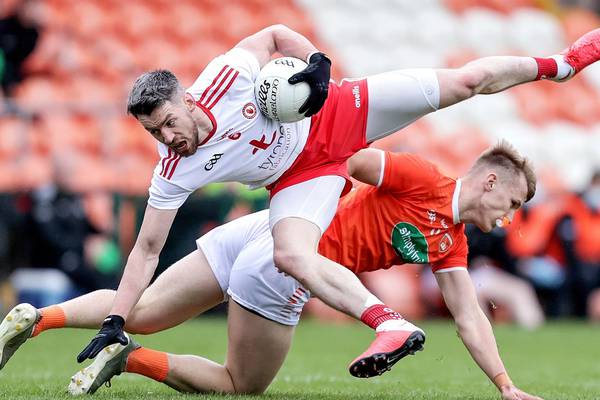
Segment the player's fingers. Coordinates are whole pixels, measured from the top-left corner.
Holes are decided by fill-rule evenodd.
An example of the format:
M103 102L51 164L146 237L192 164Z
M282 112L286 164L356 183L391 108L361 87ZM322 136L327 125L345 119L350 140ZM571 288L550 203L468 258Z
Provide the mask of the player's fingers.
M88 353L87 358L91 359L96 357L102 348L102 346L100 343L96 342L93 347L92 347Z
M316 100L308 111L305 115L307 117L311 116L319 112L324 104L326 99L326 96L321 96L321 97L316 99Z
M77 357L77 362L80 363L87 359L89 356L91 350L95 343L95 340L91 340L93 341L87 345L79 354Z
M95 358L100 352L101 350L110 344L111 343L106 343L108 342L104 340L100 341L100 340L95 343L93 348L89 351L88 358L91 359Z
M307 99L301 107L300 106L299 112L300 114L304 114L310 107L311 104L313 100L313 94L311 93Z
M288 79L288 83L292 84L296 84L302 82L306 80L305 76L306 75L301 72L299 72L293 75Z
M128 339L125 335L124 332L121 331L116 337L116 341L120 344L124 346L126 346L128 343Z

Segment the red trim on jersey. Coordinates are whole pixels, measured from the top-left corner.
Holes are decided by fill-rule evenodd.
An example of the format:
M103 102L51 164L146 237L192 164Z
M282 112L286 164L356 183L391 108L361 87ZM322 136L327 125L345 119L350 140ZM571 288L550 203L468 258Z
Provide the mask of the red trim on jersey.
M177 164L181 158L181 156L174 152L170 158L167 163L164 173L161 175L167 179L170 179L172 176ZM174 160L176 162L173 164Z
M222 74L229 68L230 68L229 65L225 65L213 80L211 84L207 87L200 98L198 102L202 102L209 91L216 83Z
M181 159L181 157L179 154L178 156L173 164L171 171L168 176L167 179L170 180L178 164Z
M218 102L229 89L239 74L239 71L235 71L235 73L227 85L224 89L215 99L212 104L208 105L208 109L212 109Z
M168 152L168 156L162 158L162 166L160 174L162 176L164 172L165 168L165 162L167 159L167 158L171 156L171 150L169 147Z
M203 145L209 141L210 139L215 133L217 129L217 124L216 120L213 115L212 112L198 101L196 104L209 118L212 123L213 127L213 128L205 138L198 144L198 148L199 147Z
M172 161L176 156L176 153L173 152L171 148L168 148L168 156L162 159L162 169L160 175L164 177L165 177L168 170L169 166ZM166 166L165 167L165 162L167 162Z
M206 106L210 103L214 96L222 90L223 85L227 82L230 77L230 76L234 70L233 68L229 68L227 72L224 77L220 80L217 86L205 100L201 102Z

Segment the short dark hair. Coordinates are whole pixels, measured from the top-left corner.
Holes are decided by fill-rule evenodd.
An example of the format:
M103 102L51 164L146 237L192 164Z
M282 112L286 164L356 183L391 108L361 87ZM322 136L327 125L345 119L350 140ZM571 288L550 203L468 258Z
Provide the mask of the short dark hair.
M183 90L178 80L174 74L167 70L155 70L143 74L137 78L129 94L127 102L127 112L134 116L145 115L149 115L158 107L162 106L166 101L170 101L176 93Z

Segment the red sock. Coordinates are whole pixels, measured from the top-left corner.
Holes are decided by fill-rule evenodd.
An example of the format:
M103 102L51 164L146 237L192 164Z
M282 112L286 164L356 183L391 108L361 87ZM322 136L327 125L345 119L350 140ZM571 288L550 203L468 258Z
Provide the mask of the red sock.
M366 309L361 316L361 321L373 329L376 329L379 325L385 321L390 320L400 320L404 318L401 315L390 308L383 304L375 304Z
M148 377L157 381L162 382L167 378L169 367L167 353L162 352L145 348L142 347L131 352L128 357L125 369L126 372L135 373Z
M41 315L40 319L35 326L33 331L31 337L35 337L42 332L49 329L61 328L65 327L66 323L66 317L64 311L61 307L57 305L46 307L40 310Z
M539 58L533 57L537 63L538 67L538 72L535 80L546 79L553 78L557 76L558 71L558 67L556 61L552 58Z

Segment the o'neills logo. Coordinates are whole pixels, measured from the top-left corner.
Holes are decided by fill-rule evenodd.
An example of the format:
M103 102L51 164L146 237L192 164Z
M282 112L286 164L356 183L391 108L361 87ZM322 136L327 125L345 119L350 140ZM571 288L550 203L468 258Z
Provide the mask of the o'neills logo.
M358 85L354 85L352 89L352 93L354 97L355 101L355 108L360 108L361 104L360 89Z
M270 83L266 78L260 85L259 88L257 102L258 100L258 106L262 113L273 118L278 120L277 101L276 102L278 90L279 80L278 78L272 78Z
M428 244L425 237L416 226L406 222L400 222L393 228L391 236L391 242L392 246L398 255L407 263L423 264L429 262L428 251Z
M263 114L267 115L267 99L270 87L271 87L270 83L266 80L264 80L260 85L259 87L258 96L257 100L259 108Z

